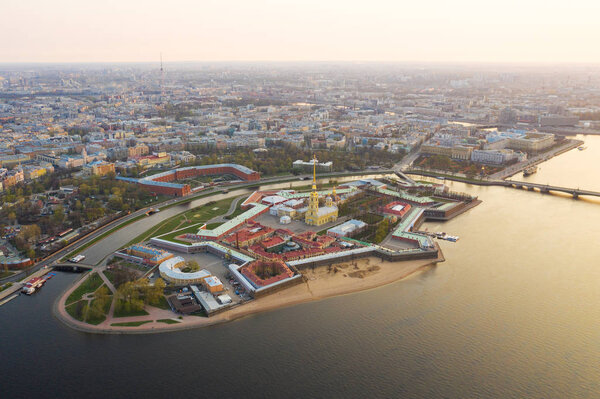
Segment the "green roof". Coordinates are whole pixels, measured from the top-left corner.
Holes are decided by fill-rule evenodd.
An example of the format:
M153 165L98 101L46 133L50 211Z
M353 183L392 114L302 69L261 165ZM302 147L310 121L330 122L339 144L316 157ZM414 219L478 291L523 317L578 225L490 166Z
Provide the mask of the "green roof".
M420 204L426 204L436 202L432 198L428 197L421 197L409 194L404 192L400 192L388 189L382 188L374 188L374 190L380 193L396 197L412 202Z
M409 239L414 240L418 242L420 247L431 247L431 240L428 236L411 232L408 230L417 218L423 213L424 209L418 207L414 207L404 216L402 220L397 226L392 235L394 237Z
M310 195L310 191L306 192L296 193L291 193L288 191L281 191L276 194L287 199L305 198ZM337 189L336 194L345 194L356 191L358 190L355 188L347 188L345 189ZM325 190L323 191L319 191L317 192L319 196L326 196L332 194L332 190Z

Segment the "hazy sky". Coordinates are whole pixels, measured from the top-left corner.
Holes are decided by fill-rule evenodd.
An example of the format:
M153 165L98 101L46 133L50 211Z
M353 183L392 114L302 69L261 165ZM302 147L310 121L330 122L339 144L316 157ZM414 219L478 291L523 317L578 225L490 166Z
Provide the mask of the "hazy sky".
M2 0L0 30L0 62L157 61L162 50L165 61L266 60L291 61L295 60L501 62L600 62L600 0L505 0L501 1L479 0L234 0L116 0Z

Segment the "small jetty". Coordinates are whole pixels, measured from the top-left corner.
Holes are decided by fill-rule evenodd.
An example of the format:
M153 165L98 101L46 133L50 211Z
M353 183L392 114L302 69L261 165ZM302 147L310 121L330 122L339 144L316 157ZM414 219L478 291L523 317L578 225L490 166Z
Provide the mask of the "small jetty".
M446 232L433 232L423 231L419 231L415 233L427 235L431 237L452 242L456 242L458 241L460 237L447 234Z

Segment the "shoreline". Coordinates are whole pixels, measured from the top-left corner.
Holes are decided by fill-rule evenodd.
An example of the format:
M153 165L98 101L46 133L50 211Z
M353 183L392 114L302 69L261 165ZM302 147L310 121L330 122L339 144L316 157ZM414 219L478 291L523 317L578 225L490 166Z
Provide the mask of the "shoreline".
M53 315L67 326L81 332L99 334L147 334L173 332L216 325L237 320L251 315L320 300L374 289L400 281L428 267L446 261L440 249L438 258L432 259L390 262L374 257L365 258L350 262L342 262L334 264L330 268L323 266L305 272L303 283L258 299L253 300L211 317L183 316L177 325L157 322L157 317L175 319L180 315L176 315L170 310L163 310L151 307L147 307L151 314L146 316L127 317L108 320L96 326L75 320L66 312L64 304L68 296L85 279L80 279L55 300L53 306ZM107 323L141 321L152 320L151 322L135 327L111 326ZM167 312L171 317L162 317L162 312Z

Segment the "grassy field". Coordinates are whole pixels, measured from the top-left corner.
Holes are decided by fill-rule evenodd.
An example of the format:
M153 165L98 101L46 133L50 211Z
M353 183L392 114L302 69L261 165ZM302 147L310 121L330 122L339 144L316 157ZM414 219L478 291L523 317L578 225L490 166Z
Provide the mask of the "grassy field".
M240 199L234 211L231 215L225 217L225 219L232 219L241 214L244 212L245 212L241 207L241 206L244 201L245 200Z
M85 301L77 301L65 307L65 309L70 316L75 319L81 321L83 321L83 317L80 311L79 310L78 306L83 306L83 305Z
M0 286L0 292L5 290L11 287L12 287L13 283L11 282L4 284Z
M80 300L83 295L94 292L102 285L102 280L100 276L94 271L91 275L70 294L66 301L66 305L69 305Z
M181 322L171 319L160 319L156 321L159 322L167 324L178 324Z
M122 317L137 316L141 316L148 315L149 313L142 309L143 310L136 310L126 311L123 306L118 306L122 300L118 300L118 303L115 304L114 316L115 318Z
M106 302L102 310L103 311L103 315L97 318L91 318L89 313L85 320L88 324L97 325L101 323L106 320L106 316L108 313L110 309L110 307L112 303L112 296L111 294L110 299L111 300L106 301ZM93 306L96 299L95 299L90 302L90 307Z
M146 241L151 238L169 233L176 229L187 228L184 232L195 233L202 224L216 216L222 215L228 211L232 202L238 197L233 197L214 202L210 202L199 207L188 210L172 217L153 227L131 240L126 246ZM172 235L184 234L182 232Z
M114 275L112 271L110 270L104 270L103 273L108 280L114 285Z
M170 310L171 308L169 304L164 296L161 296L158 303L156 304L152 304L151 306L166 310Z
M118 326L131 327L135 327L148 323L152 322L152 320L146 320L146 321L126 322L116 323L112 323L111 326Z

